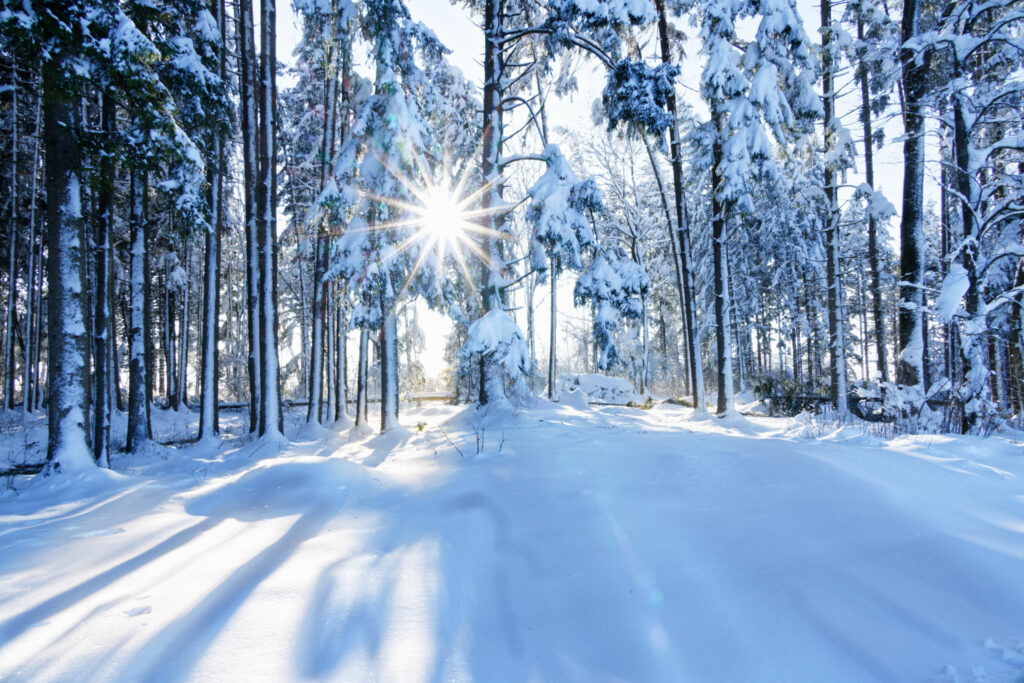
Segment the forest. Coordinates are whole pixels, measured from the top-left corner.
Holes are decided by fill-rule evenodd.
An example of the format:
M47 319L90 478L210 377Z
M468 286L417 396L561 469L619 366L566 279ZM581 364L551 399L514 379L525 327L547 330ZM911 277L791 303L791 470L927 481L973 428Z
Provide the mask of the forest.
M0 300L4 306L0 378L0 605L0 680L1012 680L1024 671L1024 602L1007 577L1021 575L1024 364L1024 0L451 0L193 0L0 0ZM225 635L272 628L270 614L298 603L265 591L285 575L315 596L290 629L305 636L292 650L270 637L240 645ZM178 606L166 581L184 552L212 560ZM111 608L157 625L94 635ZM211 545L238 525L261 540L233 555ZM733 610L751 609L765 642L709 602L716 594ZM39 658L64 637L74 646L63 663ZM325 541L364 549L342 561L321 548ZM93 654L120 633L128 645L106 660ZM745 572L752 562L776 570L766 586ZM616 585L630 585L643 604L616 602ZM66 568L62 547L79 548L83 564ZM799 568L814 578L798 587L784 578ZM589 603L614 626L586 623ZM692 607L706 632L679 616ZM299 555L320 574L296 572Z
M821 6L820 23L801 16L794 2L571 3L465 6L480 16L484 79L478 86L450 64L439 38L400 2L296 1L302 34L288 66L276 54L276 4L247 2L8 3L3 11L6 307L4 328L4 409L49 413L48 469L87 454L102 467L112 449L134 451L150 439L153 402L175 409L192 401L199 405L199 439L217 434L221 403L248 403L250 431L282 432L282 400L305 402L309 423L332 423L351 410L357 425L367 421L369 400L381 401L381 430L395 426L400 398L427 386L417 352L423 337L409 313L422 303L450 319L446 374L430 388L483 404L544 392L553 397L559 375L558 283L568 280L591 329L580 329L561 364L625 375L642 395L653 388L719 414L735 412L734 393L759 387L762 397L863 417L898 421L908 429L986 433L1021 410L1023 249L1021 247L1021 8L1015 2ZM588 61L602 69L603 91L592 93L594 128L579 134L550 129L545 105L574 89ZM876 188L874 155L885 145L902 147L902 202L897 187ZM699 113L678 91L680 70L699 63ZM549 339L538 344L535 301L549 289ZM124 437L111 441L112 415L125 415ZM278 71L289 70L291 86L279 90Z

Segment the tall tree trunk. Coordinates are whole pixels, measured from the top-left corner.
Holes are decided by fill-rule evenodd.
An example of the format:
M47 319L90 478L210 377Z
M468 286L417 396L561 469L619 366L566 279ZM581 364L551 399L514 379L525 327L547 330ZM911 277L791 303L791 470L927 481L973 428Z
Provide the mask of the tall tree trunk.
M220 314L219 288L221 253L221 236L224 210L222 206L223 197L222 174L224 161L221 136L218 132L214 141L215 160L208 171L208 199L211 211L211 222L206 231L205 243L203 318L201 373L201 395L199 440L213 437L219 433L218 388L219 373L218 330Z
M683 376L684 393L688 393L690 382L690 375L687 370L689 354L686 341L687 335L685 310L686 302L685 289L683 283L683 267L677 239L678 233L674 230L672 212L669 206L665 188L657 162L650 144L646 137L642 137L645 149L658 190L664 215L673 261L676 285L682 313L684 342L681 346L683 356L687 358L681 368Z
M898 347L896 380L898 384L913 389L917 400L923 400L924 385L923 292L925 266L923 229L924 141L924 100L927 89L925 65L919 62L919 56L909 43L919 34L920 12L920 0L905 0L902 21L902 42L901 57L904 100L905 139L903 144L904 178L900 233L900 278L898 320Z
M257 219L258 146L257 71L252 0L239 0L238 9L241 26L239 57L241 113L241 133L243 153L243 187L245 217L246 283L249 393L250 397L250 431L258 433L260 408L262 401L261 366L259 282L260 278L258 239L259 226Z
M223 175L226 169L226 163L223 134L218 130L213 137L214 159L208 170L208 200L211 211L211 220L205 238L204 288L200 391L200 421L199 436L200 440L219 434L219 396L218 383L220 378L219 347L221 248L225 211L223 204ZM213 5L220 35L220 45L218 49L218 63L220 75L223 81L227 75L226 45L227 35L226 7L224 0L214 0Z
M276 0L261 0L260 108L259 121L259 184L257 202L258 241L259 255L260 384L262 389L260 399L259 436L269 433L283 433L283 416L280 399L279 364L277 349L277 274L276 223L277 219L276 78Z
M360 327L359 336L358 365L357 372L356 417L356 427L366 424L368 418L368 367L369 363L368 352L368 330Z
M325 327L328 320L329 310L327 303L327 283L323 281L327 258L327 243L322 225L318 224L313 227L316 231L314 254L314 270L312 288L312 306L313 314L310 359L308 422L320 422L323 412L323 373L324 367L323 346L325 335ZM332 155L336 110L338 77L333 66L332 49L328 47L325 59L324 104L325 122L321 144L320 191L324 190L327 182L329 161Z
M177 332L175 324L176 318L177 299L170 277L173 271L165 265L165 272L164 345L165 374L167 383L166 393L169 407L173 410L178 410L177 400L178 394L176 386L177 377L176 366Z
M185 254L185 285L182 300L182 309L179 336L177 371L177 376L175 384L176 392L175 404L180 407L187 407L187 369L190 323L191 264L191 248L187 243L184 248Z
M555 260L553 256L550 260L550 316L548 374L547 393L549 399L553 399L555 383L557 376L557 272Z
M111 234L113 219L116 170L113 148L116 120L115 103L110 91L106 89L102 96L101 112L105 151L100 161L100 181L98 195L98 211L94 218L95 266L95 288L93 332L94 411L93 418L93 457L101 467L109 467L111 394L110 389L109 359L112 334L112 316L110 308L109 289L112 269Z
M840 265L840 230L835 168L826 160L824 167L824 188L826 197L825 218L826 268L828 281L826 286L830 360L830 389L831 399L838 415L842 420L847 414L847 379L845 333L845 319L842 303L842 287ZM832 22L830 0L820 0L822 34L823 66L822 76L824 113L823 122L826 157L830 156L836 143L836 123L834 119L835 95L833 87Z
M85 295L85 239L81 208L80 156L74 107L69 102L60 74L65 65L49 60L43 66L42 76L44 124L45 130L48 262L48 416L49 436L47 448L48 471L53 472L78 468L91 462L87 422L89 399L87 390L89 342L87 337Z
M483 99L483 128L481 173L487 189L482 196L482 208L486 212L503 204L500 159L503 137L502 94L504 86L504 35L502 3L498 0L485 0L483 17L485 41ZM491 236L502 232L504 219L500 214L488 213L489 231L483 236L481 247L485 260L481 295L483 314L502 305L502 290L504 261L501 252L501 240ZM481 373L479 400L482 405L504 399L504 385L499 364L490 354L485 354L480 363Z
M886 384L889 380L885 325L885 316L883 312L881 283L880 278L881 272L877 218L869 211L868 222L868 251L872 305L872 318L874 325L874 340L878 373L882 382ZM861 120L863 125L865 176L867 184L874 190L873 139L870 88L867 68L862 62L858 65L861 95ZM858 20L858 40L864 40L863 20Z
M41 98L37 93L34 124L35 139L31 170L32 175L29 214L28 278L26 310L26 336L28 343L24 361L23 390L23 414L34 412L38 383L36 360L38 353L38 328L41 322L36 308L41 297L41 287L36 286L36 270L42 272L41 253L41 239L37 240L38 168L42 135L41 124Z
M148 233L148 218L146 211L147 178L145 173L133 168L130 181L130 230L129 317L128 323L129 346L129 380L128 425L126 439L126 452L136 452L143 444L152 438L150 419L150 402L147 396L149 368L147 348L146 319L147 300L149 291L146 281L146 249Z
M347 345L348 327L344 301L339 298L336 308L336 326L337 332L336 353L335 390L336 395L334 419L336 421L341 419L348 414L347 405L348 398L347 385Z
M398 425L399 402L398 375L397 318L393 309L384 316L380 333L381 399L381 432L385 431Z
M44 299L43 292L44 280L48 278L49 266L49 250L46 248L46 257L44 262L44 250L45 242L43 229L40 225L40 237L38 247L38 261L36 289L37 293L36 302L36 318L35 333L33 345L34 353L33 361L34 409L41 410L43 403L43 386L45 382L45 372L41 363L41 356L43 337L43 327ZM48 294L45 298L48 304L49 298ZM47 319L49 314L47 306Z
M977 182L971 162L970 135L966 97L962 92L953 96L954 120L954 157L956 168L956 185L960 200L962 235L959 258L968 282L964 305L967 318L961 339L961 359L963 366L963 382L959 391L962 404L962 431L966 434L976 427L991 399L987 345L988 333L977 264L979 244L981 238L978 219Z
M686 348L690 363L690 382L692 386L694 407L697 412L705 411L705 400L703 382L703 372L699 347L696 337L692 270L690 264L690 241L682 174L682 155L677 116L677 106L674 87L668 96L667 103L672 122L669 128L671 161L673 175L676 228L675 247L678 251L682 284L682 307ZM672 63L669 45L668 23L664 0L656 0L655 4L659 15L659 36L662 64ZM719 411L723 410L720 388Z
M17 264L16 253L17 237L20 232L18 224L18 155L19 139L17 67L17 60L12 58L11 73L12 82L11 127L10 209L8 264L8 291L5 326L5 364L4 387L4 406L8 412L14 409L15 376L16 372L14 341L15 314L17 295Z
M726 135L726 117L718 111L713 111L712 116L718 131L713 142L712 199L712 229L714 276L714 308L716 333L717 383L718 384L717 411L720 416L734 413L734 400L731 343L730 338L730 314L729 295L727 286L728 270L726 247L726 204L720 197L718 190L722 182L721 167L725 160L723 146Z

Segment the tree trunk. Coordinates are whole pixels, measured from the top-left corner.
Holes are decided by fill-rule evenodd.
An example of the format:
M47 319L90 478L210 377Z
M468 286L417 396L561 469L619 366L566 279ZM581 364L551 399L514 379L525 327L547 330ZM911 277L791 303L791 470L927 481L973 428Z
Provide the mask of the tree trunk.
M691 373L686 370L689 362L689 354L688 343L689 335L686 324L686 301L685 288L683 282L683 266L681 257L679 253L678 234L673 225L672 212L669 207L663 182L653 151L648 140L643 136L643 141L657 187L666 221L666 227L673 259L677 291L680 303L683 322L682 329L684 337L684 342L681 346L683 356L687 359L680 369L683 373L684 394L688 392L691 381L690 377Z
M483 314L501 305L504 261L501 255L501 240L492 236L503 231L503 217L490 211L503 203L500 158L503 138L502 93L505 86L503 53L506 48L501 42L504 36L502 4L499 0L485 0L483 17L485 41L483 99L483 127L481 175L487 189L482 196L482 207L488 216L489 230L482 237L481 249L485 259L481 296ZM483 405L504 399L504 386L500 368L493 358L482 356L479 401Z
M357 376L356 417L356 427L360 426L366 423L368 419L368 408L367 404L368 388L368 330L365 328L360 328L359 335L359 348Z
M8 412L14 409L15 376L16 372L14 343L15 311L17 296L17 266L16 251L17 237L20 232L18 224L18 162L19 132L18 107L17 60L12 58L11 75L12 81L11 130L10 207L8 266L8 292L6 312L5 345L4 406Z
M112 321L109 296L109 291L112 268L111 245L111 234L113 219L116 172L113 148L116 120L115 102L109 90L104 92L102 98L101 112L105 152L100 161L100 180L98 196L98 211L94 218L95 266L95 291L93 331L94 404L93 425L93 457L101 467L109 467L111 401L109 363Z
M725 242L727 237L725 214L727 207L720 197L718 190L722 181L720 166L724 163L723 145L726 135L726 117L718 111L712 113L718 131L713 143L712 198L712 211L714 282L714 307L716 335L717 381L718 386L717 411L719 415L733 414L734 408L731 343L730 338L730 314L729 295L727 287L728 267Z
M47 238L50 246L48 261L48 416L49 436L47 448L48 471L53 472L77 468L91 462L87 425L89 399L87 391L89 343L85 321L85 238L82 218L79 175L81 162L74 108L66 99L67 95L59 72L64 66L48 61L42 69L46 164Z
M24 361L23 392L23 413L27 414L34 411L38 384L36 361L38 354L38 329L41 323L39 315L36 308L42 295L41 288L36 286L36 270L42 272L41 253L41 245L37 247L37 228L36 221L38 197L38 169L42 134L41 125L41 99L37 94L34 132L35 139L31 170L32 175L29 214L28 278L27 289L28 295L26 305L26 335L28 343Z
M336 326L337 332L336 353L335 390L336 395L334 421L339 420L348 415L347 404L348 399L347 384L347 344L348 328L344 300L339 300L336 307Z
M826 268L828 281L826 286L830 360L830 390L832 403L840 420L847 415L847 379L845 333L845 318L842 305L842 287L840 265L840 231L835 168L826 160L824 167L824 187L827 205L825 211ZM820 0L823 58L823 70L822 75L824 112L823 123L826 158L833 151L836 143L836 123L834 119L835 95L833 87L832 31L831 0Z
M923 198L925 145L924 134L924 100L927 89L925 66L919 63L917 51L906 45L919 34L920 0L905 0L902 22L902 41L905 47L901 48L902 76L904 91L904 110L905 138L903 147L904 167L903 197L900 232L900 278L898 320L898 347L896 381L902 386L914 389L918 400L923 400L924 364L923 314L922 297L924 278Z
M257 64L256 60L252 0L239 0L238 9L241 27L239 58L241 112L240 116L243 159L243 177L242 190L244 198L245 219L246 283L249 393L250 397L250 431L259 432L259 412L262 401L261 380L260 309L259 289L260 271L259 264L257 206L258 150L257 138L259 125L256 102Z
M182 407L187 407L187 370L190 322L191 264L191 248L186 243L185 250L185 285L182 303L182 311L179 338L176 389L177 393L176 404Z
M396 313L392 310L385 315L380 332L381 400L381 432L385 431L398 425L399 400L398 379L397 320Z
M967 433L976 428L985 408L991 401L987 347L988 333L984 308L980 290L981 284L977 266L980 232L976 213L978 192L971 162L970 133L967 121L967 104L962 92L953 96L954 120L954 150L957 189L960 199L963 242L960 248L959 260L966 273L968 284L964 304L967 319L961 339L961 359L963 366L963 383L959 392L962 405L962 432Z
M223 204L223 178L226 168L226 163L223 134L219 131L213 135L214 159L208 170L208 200L211 212L211 222L205 236L203 320L200 386L201 384L199 440L212 437L219 433L219 345L221 248L225 211ZM227 28L225 0L214 0L216 15L221 41L218 57L220 77L225 80L227 74L226 51Z
M199 440L213 437L219 433L219 414L218 407L219 397L218 384L219 376L218 329L220 314L219 290L221 251L221 235L223 215L222 165L223 161L222 140L219 133L214 140L215 164L208 171L208 199L211 210L211 222L206 231L205 244L203 318L201 374L201 395Z
M260 384L262 389L260 399L259 434L283 433L283 417L280 400L279 363L277 348L277 274L276 223L277 219L276 78L276 0L261 0L261 27L259 142L259 184L257 200L258 243L259 255Z
M167 383L166 393L170 410L178 410L177 400L178 394L176 385L177 379L176 365L177 331L175 324L176 319L177 297L171 285L171 269L165 265L165 295L164 326L165 330L164 341L165 374Z
M887 383L889 379L885 327L885 317L883 312L880 276L881 271L878 241L878 227L876 218L869 212L868 221L868 251L872 305L872 317L874 325L874 339L877 362L877 369L882 383ZM868 74L866 66L862 63L858 65L862 101L861 120L863 125L865 176L867 184L874 190L873 141L871 103ZM858 39L864 40L863 21L858 20Z
M682 175L682 155L677 116L677 107L674 87L669 94L667 103L672 122L669 128L671 160L673 174L676 227L677 236L675 240L680 262L680 273L682 280L682 308L687 354L690 360L690 381L692 388L695 411L703 412L705 404L702 366L699 346L696 340L693 287L693 277L690 264L690 242ZM664 0L656 0L656 6L659 16L659 35L662 63L667 64L671 62L668 32L668 23ZM723 410L720 385L719 411Z
M146 442L151 439L150 412L150 403L147 399L147 392L149 369L146 334L146 314L148 291L145 279L146 271L145 267L148 226L146 211L147 178L145 173L133 168L130 181L130 231L129 318L128 323L129 345L129 383L128 424L125 448L127 452L135 452Z
M327 258L327 242L321 225L317 224L313 227L316 231L314 254L314 271L312 287L312 306L313 316L311 341L309 387L309 406L307 414L307 422L320 422L323 411L323 373L324 368L323 345L330 307L326 305L327 285L323 280ZM325 61L324 103L325 121L321 145L320 188L321 193L327 184L329 160L332 154L337 95L337 75L334 71L331 48L328 46Z
M549 399L553 399L557 370L557 272L555 259L551 257L550 262L550 317L548 375L547 394Z

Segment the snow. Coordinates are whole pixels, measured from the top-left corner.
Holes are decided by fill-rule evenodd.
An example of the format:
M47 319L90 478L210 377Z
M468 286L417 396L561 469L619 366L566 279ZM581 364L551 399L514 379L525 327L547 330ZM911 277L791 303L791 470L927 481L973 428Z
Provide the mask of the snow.
M69 478L41 478L0 495L0 674L4 681L433 680L669 681L756 680L1012 681L1024 674L1024 594L1019 589L1024 560L1021 443L1005 438L921 436L884 440L823 425L816 439L796 436L810 423L762 417L694 421L692 410L666 404L647 411L608 406L582 411L543 403L526 413L440 407L403 411L408 428L368 439L345 431L307 442L250 442L242 415L224 415L225 440L113 459L121 474L98 483L52 489ZM180 414L154 416L160 440ZM290 431L303 420L289 415Z
M969 281L967 271L960 263L952 263L943 281L941 291L935 303L937 314L940 320L947 323L951 322L961 306L962 301L969 288Z
M556 399L565 402L565 393L581 392L585 395L587 402L594 401L603 403L626 404L630 402L643 402L644 398L637 393L629 380L596 374L581 374L577 375L565 375L561 376L556 386Z

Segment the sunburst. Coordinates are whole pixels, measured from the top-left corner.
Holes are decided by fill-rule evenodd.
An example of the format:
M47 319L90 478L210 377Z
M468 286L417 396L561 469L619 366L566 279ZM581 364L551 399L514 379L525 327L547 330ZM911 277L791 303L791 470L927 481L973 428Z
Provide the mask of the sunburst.
M415 263L402 288L401 297L433 254L440 262L451 261L470 283L474 279L470 269L470 259L476 259L486 267L493 267L491 255L481 244L484 240L504 240L512 237L507 233L493 229L484 224L485 219L511 211L516 205L501 205L493 207L479 207L480 199L493 187L494 181L467 193L466 189L472 168L467 165L454 175L447 160L442 166L441 179L420 183L399 170L385 158L376 157L381 164L413 198L413 202L365 194L368 200L385 204L393 208L401 218L368 226L367 230L387 230L410 229L409 233L391 253L391 259L416 246L418 254ZM426 164L420 162L421 177L430 177L426 170Z

